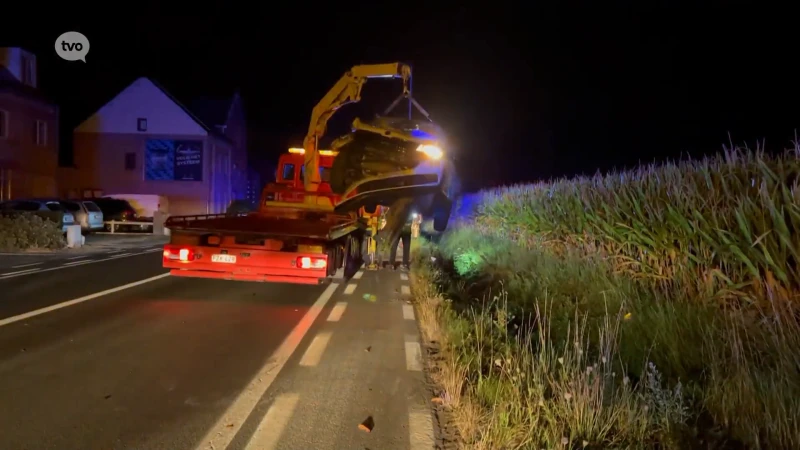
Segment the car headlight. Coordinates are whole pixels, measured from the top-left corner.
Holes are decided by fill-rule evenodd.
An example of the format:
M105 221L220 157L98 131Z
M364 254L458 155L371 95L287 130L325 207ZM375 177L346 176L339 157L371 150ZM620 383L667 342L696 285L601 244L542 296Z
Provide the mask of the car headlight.
M426 154L430 158L434 160L438 160L442 158L443 152L441 148L437 146L433 145L423 145L418 146L417 151Z

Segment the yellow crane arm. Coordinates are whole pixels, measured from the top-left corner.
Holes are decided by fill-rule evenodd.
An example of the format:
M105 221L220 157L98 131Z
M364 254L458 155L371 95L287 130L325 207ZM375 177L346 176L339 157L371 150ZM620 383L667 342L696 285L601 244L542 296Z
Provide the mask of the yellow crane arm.
M385 64L357 65L351 68L320 101L313 109L309 128L303 144L304 150L304 187L307 192L317 192L320 181L318 144L326 131L329 118L342 106L360 101L363 85L368 79L377 78L401 78L403 82L403 97L409 97L411 87L411 67L401 63L387 63Z

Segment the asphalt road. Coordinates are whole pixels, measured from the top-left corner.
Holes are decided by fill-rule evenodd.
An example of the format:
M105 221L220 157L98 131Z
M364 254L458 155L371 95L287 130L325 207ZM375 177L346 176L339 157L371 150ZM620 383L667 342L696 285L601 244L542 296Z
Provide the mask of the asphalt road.
M424 383L418 335L412 307L404 300L409 296L407 276L396 271L360 272L351 280L320 286L253 283L169 277L160 266L160 253L142 247L118 258L96 253L78 265L62 259L35 266L37 271L7 275L24 269L0 269L0 449L217 449L333 449L422 449L435 447L429 392ZM358 428L365 420L371 432Z

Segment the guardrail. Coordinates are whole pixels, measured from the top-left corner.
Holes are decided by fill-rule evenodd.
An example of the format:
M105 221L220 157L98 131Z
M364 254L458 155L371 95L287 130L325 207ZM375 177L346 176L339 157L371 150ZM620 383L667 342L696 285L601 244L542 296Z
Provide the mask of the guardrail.
M118 221L113 220L111 221L106 221L103 223L109 226L110 231L102 231L96 233L103 234L143 234L146 232L129 232L119 231L116 229L120 226L139 226L143 230L150 229L148 233L154 233L154 223L152 222Z

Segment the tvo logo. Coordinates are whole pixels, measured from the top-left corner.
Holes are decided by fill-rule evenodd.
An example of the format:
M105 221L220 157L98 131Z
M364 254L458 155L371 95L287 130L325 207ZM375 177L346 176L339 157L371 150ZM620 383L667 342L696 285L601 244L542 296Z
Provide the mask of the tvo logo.
M72 31L64 33L57 38L55 44L55 50L59 57L68 61L81 61L86 62L85 58L88 53L90 48L90 44L86 36L79 32Z

